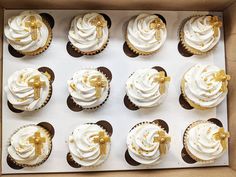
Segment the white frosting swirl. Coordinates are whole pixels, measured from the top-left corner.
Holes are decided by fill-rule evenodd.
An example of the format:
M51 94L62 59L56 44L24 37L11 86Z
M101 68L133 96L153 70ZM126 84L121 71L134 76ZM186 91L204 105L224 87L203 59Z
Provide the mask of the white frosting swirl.
M10 139L10 145L8 148L8 152L11 157L19 164L26 165L34 165L38 164L42 162L49 156L51 149L51 139L48 135L47 131L41 127L39 126L34 125L30 125L20 128ZM35 132L36 132L39 131L41 137L45 137L46 140L45 143L42 143L41 155L36 156L35 153L35 148L34 144L30 143L29 140L30 137L34 136Z
M100 147L99 143L94 143L94 138L95 138L99 136L99 132L104 132L104 129L99 126L95 124L83 124L85 125L81 125L74 129L73 133L69 137L69 142L68 142L70 154L71 154L74 161L83 166L97 166L104 162L107 158L109 154L111 144L110 142L106 142L106 153L104 154L100 153ZM106 132L105 131L105 136L108 136Z
M86 14L77 16L72 20L71 25L68 36L70 42L77 48L81 51L84 52L88 52L100 50L107 42L108 38L109 31L108 30L107 23L103 16L97 13L88 13ZM106 23L105 27L102 28L102 34L101 38L97 38L97 32L96 27L92 22L92 20L99 16Z
M155 69L151 69L147 68L149 69L140 69L136 71L130 76L126 82L126 91L127 95L132 103L139 107L153 107L158 105L163 102L167 95L169 82L165 82L165 92L161 94L160 91L160 83L156 81L154 81L157 76L159 72Z
M37 109L41 107L45 102L50 92L50 82L48 78L43 74L37 70L35 69L30 68L27 68L20 70L13 73L9 78L6 86L5 89L7 96L8 101L13 105L16 109L26 111L32 111ZM40 77L40 81L45 82L45 86L41 87L40 90L40 98L35 100L34 97L34 88L30 86L28 84L35 76L39 76Z
M214 134L218 132L220 127L210 122L203 122L205 123L200 123L195 126L192 127L187 133L187 135L185 139L185 143L187 147L191 154L199 159L206 161L213 160L219 158L224 152L224 150L220 142L221 141L214 138Z
M221 89L222 85L222 81L217 81L214 77L215 74L221 70L217 67L213 65L208 65L198 64L194 66L184 74L184 82L183 91L187 98L193 102L194 103L202 107L207 108L211 108L216 106L221 103L226 96L227 94L227 89L226 91L222 91Z
M184 36L184 40L187 45L193 48L202 52L206 52L213 48L218 42L220 39L220 28L218 28L218 33L219 35L215 37L214 34L213 26L210 24L211 16L196 16L198 17L193 17L188 20L185 24L183 28Z
M75 103L79 105L84 108L90 108L98 106L104 102L108 96L109 92L109 82L108 80L103 73L100 72L96 69L82 69L77 72L73 75L72 79L68 80L68 89L71 96ZM91 85L90 80L99 77L106 82L106 86L101 88L101 97L96 97L96 91L95 86Z
M140 51L147 52L153 52L157 50L162 46L166 39L167 35L167 34L166 25L165 27L160 29L160 39L157 39L155 33L156 33L156 29L151 29L150 27L150 23L151 23L155 20L160 18L156 15L147 14L143 13L134 18L129 21L127 29L127 39L131 44L132 46Z
M158 137L157 131L164 131L167 136L167 134L162 128L157 125L153 123L145 123L137 126L132 129L129 133L127 137L127 141L128 151L131 157L136 161L142 164L143 164L153 165L159 163L161 159L163 156L160 152L159 146L160 148L160 146L159 142L154 142L154 137ZM169 142L165 144L167 151L169 150Z
M22 52L31 52L35 51L40 48L44 47L46 45L49 34L49 31L47 26L43 23L42 18L40 15L33 11L25 11L23 12L17 16L11 17L8 21L8 25L5 26L4 31L6 37L11 46L16 50ZM31 34L31 30L27 27L26 27L25 23L29 21L31 16L35 17L37 22L38 21L41 25L41 27L37 28L37 36L36 40L33 40Z

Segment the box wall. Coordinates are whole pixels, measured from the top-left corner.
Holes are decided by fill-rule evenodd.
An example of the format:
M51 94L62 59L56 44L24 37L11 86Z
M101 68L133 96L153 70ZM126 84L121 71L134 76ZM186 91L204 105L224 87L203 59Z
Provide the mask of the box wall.
M58 0L5 0L1 0L0 2L4 8L18 8L16 9L25 8L38 8L42 9L43 8L50 9L54 8L65 9L71 8L72 9L147 9L170 10L216 10L221 11L225 8L232 4L236 0L180 0L176 1L170 0L128 0L130 1L124 0L119 0L118 4L116 0Z
M236 123L235 119L236 115L235 107L236 103L236 96L235 92L236 86L236 54L235 50L236 44L236 25L235 21L236 17L236 3L233 4L233 5L229 7L224 11L225 29L225 38L226 56L227 68L228 72L231 76L231 80L229 83L229 90L228 99L229 97L228 106L228 111L229 123L230 121L229 127L231 135L230 142L230 167L235 170L236 170L236 151L235 147L236 143L236 133L235 126L236 128Z

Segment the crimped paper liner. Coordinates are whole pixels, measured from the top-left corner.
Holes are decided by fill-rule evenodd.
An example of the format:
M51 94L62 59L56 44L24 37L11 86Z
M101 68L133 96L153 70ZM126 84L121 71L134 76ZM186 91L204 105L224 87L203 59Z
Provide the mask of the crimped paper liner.
M129 97L126 91L126 94L129 100L132 104L140 109L143 108L144 109L153 108L159 106L159 105L154 106L150 107L141 107L133 103ZM129 76L130 78L134 73L134 72ZM160 105L162 103L161 101ZM151 69L152 69L152 68L151 67ZM159 71L158 70L158 72L159 72Z
M101 73L106 77L108 81L108 85L109 89L108 90L108 94L105 100L99 105L95 107L88 108L84 108L81 106L83 108L83 110L94 111L101 107L103 105L104 105L108 98L110 94L110 81L107 76L103 73L99 71ZM74 101L72 95L71 98L72 96L72 100L76 105L80 106L81 105L79 105Z
M200 163L206 164L207 162L207 164L210 163L214 163L214 162L217 158L216 159L208 160L203 160L193 155L188 148L187 143L188 134L190 129L202 123L208 123L215 124L209 121L201 120L197 120L199 121L194 122L188 126L186 130L185 129L184 138L184 146L186 150L186 151L191 158Z
M70 44L75 51L83 55L91 55L89 56L99 54L101 52L107 47L109 40L109 35L107 40L100 49L92 51L85 52L80 50L76 47L70 42Z
M135 128L141 125L148 124L155 124L156 125L162 130L169 136L170 135L166 132L167 131L163 129L158 123L146 121L145 121L138 123L134 126L133 126L129 132ZM151 166L157 164L155 163L153 164L143 164L146 165L150 165ZM143 163L139 162L137 163L141 163L141 164ZM128 145L127 148L129 149ZM167 154L162 155L164 156ZM162 156L161 157L162 159Z
M22 164L18 162L15 161L10 155L9 153L9 156L13 163L14 162L17 166L26 167L37 167L44 163L49 157L51 153L52 149L52 136L49 131L42 127L38 125L30 124L28 125L26 125L19 128L13 133L11 137L21 129L29 126L37 126L41 128L41 130L45 132L49 141L50 141L49 146L50 150L49 148L49 152L47 156L42 161L37 163L37 164L32 165L26 164ZM9 144L10 146L10 143Z
M35 51L30 52L26 52L18 51L20 53L27 56L33 56L38 55L45 51L49 46L51 44L52 38L53 37L52 30L49 24L46 20L43 20L43 22L46 26L47 27L49 32L48 37L48 38L45 45L42 47L41 47Z
M90 168L92 168L101 166L108 158L110 154L111 149L111 145L110 146L109 152L107 152L106 157L103 161L102 163L101 161L101 163L97 165L87 166L83 166L82 165L77 163L73 158L70 152L69 153L69 158L75 162L76 164L81 165L81 167L86 168L92 169ZM111 140L111 137L106 130L107 129L105 129L99 125L95 123L85 123L88 124L95 124L102 128L106 133L106 135L110 137ZM111 141L110 143L111 144Z
M200 55L207 54L211 51L216 47L216 45L209 50L205 52L200 51L194 48L193 48L187 44L185 42L184 37L184 33L183 28L186 22L192 18L193 17L197 17L206 16L208 15L194 15L189 17L185 19L184 19L180 26L179 31L179 38L182 45L188 52L194 55Z

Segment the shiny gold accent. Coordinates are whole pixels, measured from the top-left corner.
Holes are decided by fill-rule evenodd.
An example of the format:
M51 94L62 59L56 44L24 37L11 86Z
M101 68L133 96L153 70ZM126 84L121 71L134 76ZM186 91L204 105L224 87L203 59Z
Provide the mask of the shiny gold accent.
M33 144L35 148L35 154L36 156L41 155L41 151L43 147L43 143L47 142L46 141L46 138L45 137L41 137L40 134L40 133L38 130L33 136L29 137L29 143Z
M75 92L76 90L76 85L74 83L70 83L71 90L72 88Z
M219 31L218 29L221 27L222 27L222 23L219 19L218 16L213 16L212 18L211 16L210 23L210 24L213 28L214 33L214 37L217 37L219 34L218 35Z
M89 81L91 86L94 87L95 87L96 93L96 98L100 98L101 96L101 88L105 88L107 84L107 81L106 80L102 80L102 77L101 76L97 76L95 77L90 79Z
M227 140L230 136L229 132L223 130L225 129L221 127L220 129L219 127L219 131L213 135L216 140L220 140L221 146L222 144L223 149L226 149L227 147Z
M230 79L231 78L230 75L227 75L224 70L222 70L218 71L218 72L214 74L214 79L217 81L222 82L221 91L223 92L227 91L227 88L228 82Z
M166 78L165 73L164 71L160 71L160 73L159 71L157 75L154 79L154 82L158 82L160 86L159 90L162 95L165 91L165 82L170 81L170 77L167 76Z
M102 29L107 26L107 23L104 19L102 15L99 15L97 16L91 20L91 24L95 26L96 26L97 36L98 39L102 37L103 33Z
M152 21L149 25L149 28L152 29L156 30L155 36L156 40L158 40L159 42L160 38L160 30L165 28L165 25L160 18L156 18L156 19Z
M43 73L48 79L49 80L51 80L51 76L47 71Z
M159 147L160 153L161 155L166 154L166 144L170 142L171 140L172 139L168 136L165 135L167 134L163 131L157 131L157 133L158 137L154 137L154 142L158 142L159 143Z
M40 81L40 76L35 76L31 78L28 82L28 86L33 87L34 91L34 99L36 100L40 98L40 89L45 86L46 86L46 83L44 81Z
M106 143L109 142L110 142L110 137L105 135L105 132L104 131L100 131L98 134L98 136L93 139L94 143L99 143L100 149L100 154L104 154L102 155L106 154Z
M29 19L30 20L25 22L25 27L29 28L31 32L31 36L32 40L37 40L37 33L38 35L37 31L39 27L40 28L42 25L40 21L36 20L37 19L33 16L30 16Z

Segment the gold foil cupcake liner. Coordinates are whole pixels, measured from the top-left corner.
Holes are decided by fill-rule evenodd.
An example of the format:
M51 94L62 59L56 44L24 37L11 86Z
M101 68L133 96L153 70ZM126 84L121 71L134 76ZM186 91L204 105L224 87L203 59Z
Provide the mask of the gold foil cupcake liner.
M71 160L73 160L76 164L81 165L81 167L89 169L91 169L95 167L100 167L103 163L104 165L104 163L108 158L110 154L111 148L111 143L110 141L110 146L109 150L106 154L106 157L100 164L96 165L88 166L84 166L75 161L72 156L70 152L69 151L69 156ZM94 124L98 125L100 127L105 131L106 135L110 137L111 139L111 137L107 131L106 129L105 129L101 126L95 123L85 123L88 124L93 125Z
M44 52L50 45L52 40L53 34L52 35L52 30L49 24L46 20L43 19L43 22L46 26L49 32L49 33L46 43L43 47L41 47L38 49L34 51L30 52L25 52L17 51L20 53L27 56L35 56L40 54Z
M205 123L209 123L214 124L214 123L207 121L203 120L199 120L197 121L196 121L190 124L187 128L184 133L184 146L186 150L186 151L191 158L200 163L204 164L215 163L213 162L217 159L208 160L204 160L200 159L192 154L188 148L187 143L187 141L189 134L188 134L190 129L200 124Z
M100 49L92 51L84 52L80 50L76 47L70 42L70 44L75 51L83 55L87 55L90 56L98 54L104 50L107 46L109 41L109 35L108 38L106 42L107 43L104 43L102 47Z
M183 28L186 22L192 18L193 17L197 17L206 16L208 15L193 15L189 17L188 17L185 19L184 19L179 28L179 38L181 43L185 50L186 50L190 53L194 55L202 55L210 53L216 46L216 45L212 48L209 50L205 52L200 51L186 44L184 38L184 33Z
M50 142L48 145L49 145L49 152L47 156L41 161L36 164L31 165L27 164L20 163L15 161L15 159L10 156L12 155L8 154L8 155L12 162L16 164L17 166L26 167L37 167L43 164L49 157L51 153L52 149L52 136L49 131L42 127L38 125L30 124L29 125L25 125L17 129L11 136L11 137L19 131L20 129L32 126L35 126L40 127L41 131L45 131L44 132L47 136L47 137ZM11 145L9 140L9 146Z

